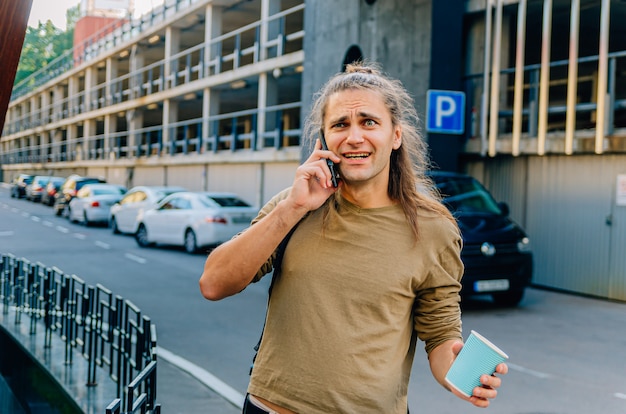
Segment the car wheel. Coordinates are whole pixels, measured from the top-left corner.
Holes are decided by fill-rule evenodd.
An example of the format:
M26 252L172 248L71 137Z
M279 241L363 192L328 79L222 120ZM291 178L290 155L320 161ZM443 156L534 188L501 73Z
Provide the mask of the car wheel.
M92 224L91 223L88 218L86 211L83 214L83 222L86 227L88 227Z
M184 243L184 247L186 251L186 252L191 254L196 253L198 249L197 244L197 239L195 234L193 230L189 229L188 229L185 234Z
M140 247L149 247L152 243L149 241L148 236L147 230L144 224L140 224L135 235L135 239L137 243Z
M524 294L524 290L518 290L514 291L510 291L501 293L492 294L494 302L497 306L504 307L514 307L518 305L523 298Z
M119 234L121 233L118 227L115 217L113 217L111 218L110 227L112 228L112 232L115 234Z
M13 188L11 191L10 197L11 195L11 198L15 198L16 197L16 193Z
M64 207L60 208L55 205L54 207L55 209L55 215L58 216L62 216L64 212Z

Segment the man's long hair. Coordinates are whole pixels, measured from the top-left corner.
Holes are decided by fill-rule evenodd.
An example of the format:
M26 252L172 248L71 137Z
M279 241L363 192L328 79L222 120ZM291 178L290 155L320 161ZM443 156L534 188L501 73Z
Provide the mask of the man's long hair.
M391 116L393 126L401 126L401 146L391 152L388 192L389 197L400 204L417 240L418 237L418 217L423 210L442 215L454 222L455 221L447 209L440 201L440 196L431 180L425 174L430 165L427 146L419 130L419 118L412 98L399 80L393 79L383 73L375 63L355 62L346 66L346 70L333 76L320 90L316 95L304 128L305 136L311 149L325 118L329 97L337 92L354 89L372 91L381 95Z

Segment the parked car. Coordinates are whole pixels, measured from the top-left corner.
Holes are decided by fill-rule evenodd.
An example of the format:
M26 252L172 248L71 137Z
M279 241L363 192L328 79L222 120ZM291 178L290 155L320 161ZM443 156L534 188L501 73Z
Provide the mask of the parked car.
M65 215L70 216L66 210L71 200L82 187L87 184L98 183L106 183L104 179L96 177L85 177L78 175L70 175L61 186L60 190L55 194L54 209L57 216Z
M496 304L506 306L515 306L522 300L525 288L530 285L533 271L533 256L529 239L524 230L509 217L509 206L503 202L497 202L486 188L473 177L457 173L439 172L431 172L430 174L443 198L444 203L457 219L462 234L464 245L460 256L466 268L462 281L462 296L490 294Z
M25 193L25 198L30 201L39 202L46 187L52 176L48 176L38 175L39 176L34 176L33 180L26 186Z
M40 202L45 205L52 206L54 205L55 198L55 194L60 191L61 186L66 179L63 177L51 176L46 186L42 192Z
M123 197L127 190L124 186L112 184L93 183L95 184L87 184L82 187L72 199L69 204L68 219L73 222L80 222L88 226L94 223L103 223L108 224L110 216L110 208Z
M20 174L13 179L12 185L10 194L12 198L21 198L25 196L26 186L31 183L34 177L33 175L25 174Z
M130 189L122 199L111 208L110 226L114 233L127 233L134 234L137 230L137 220L138 214L147 209L153 208L157 203L165 197L175 192L186 191L186 188L173 186L137 186Z
M228 240L237 233L246 228L257 213L257 208L251 206L233 193L195 192L178 192L168 196L158 203L155 208L143 211L138 216L138 227L135 238L139 246L145 247L157 244L183 246L188 253L193 253L202 247L215 246Z

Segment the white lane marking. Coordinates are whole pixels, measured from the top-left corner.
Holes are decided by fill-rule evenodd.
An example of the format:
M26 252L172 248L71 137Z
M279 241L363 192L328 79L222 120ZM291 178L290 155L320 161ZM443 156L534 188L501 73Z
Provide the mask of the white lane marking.
M13 231L2 231L1 233L0 231L0 236L4 237L5 236L12 236L16 233Z
M525 373L535 377L545 379L553 377L551 376L553 375L537 371L513 364L507 362L507 364L510 368L519 372Z
M30 217L30 214L29 213L24 211L24 212L21 213L22 216L28 218L26 217Z
M157 346L157 355L168 362L191 375L205 385L213 390L239 409L243 408L245 396L234 389L209 372L201 368L187 360L163 348Z
M141 264L145 264L147 261L147 259L140 257L126 252L125 257L131 260Z
M69 229L66 228L62 226L56 226L56 230L57 230L63 233L69 233Z
M73 234L75 238L82 240L86 239L87 236L85 234L79 233L75 233Z
M20 212L19 211L19 209L18 209L14 207L10 209L12 213Z
M617 398L626 400L626 394L622 393L616 393L613 395Z
M55 225L51 222L46 220L42 222L43 225L47 227L52 227Z
M41 218L37 216L31 216L31 220L35 222L40 222L41 220Z
M95 241L94 243L95 245L104 249L110 249L111 246L109 244L99 241Z

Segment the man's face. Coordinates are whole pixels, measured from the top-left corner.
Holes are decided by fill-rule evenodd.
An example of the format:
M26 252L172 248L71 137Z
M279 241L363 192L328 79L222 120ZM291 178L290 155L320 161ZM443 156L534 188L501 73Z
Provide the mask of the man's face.
M401 147L401 130L399 126L393 126L390 113L384 103L383 98L378 92L355 89L338 92L330 97L327 105L324 126L325 135L329 149L334 152L342 158L339 164L340 175L346 186L373 186L386 192L389 174L391 150Z

